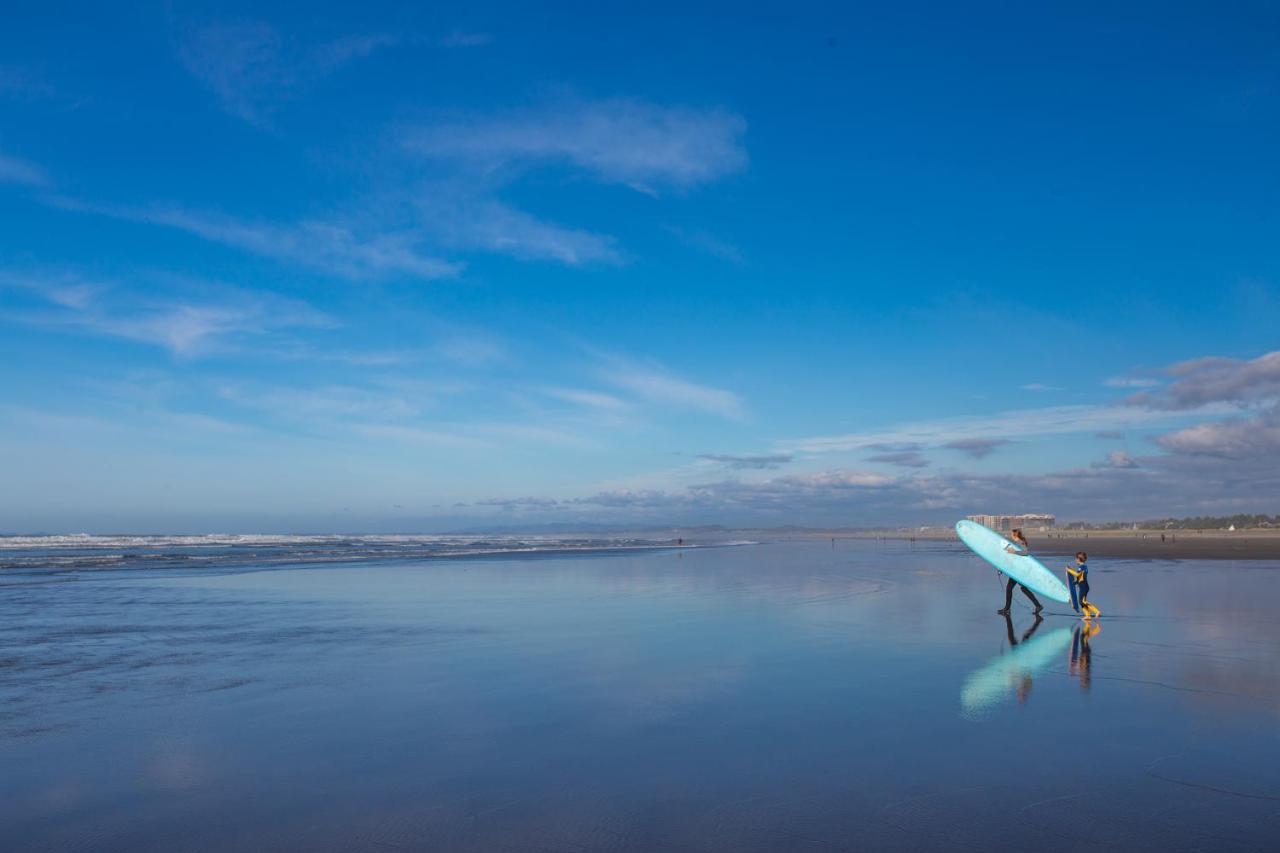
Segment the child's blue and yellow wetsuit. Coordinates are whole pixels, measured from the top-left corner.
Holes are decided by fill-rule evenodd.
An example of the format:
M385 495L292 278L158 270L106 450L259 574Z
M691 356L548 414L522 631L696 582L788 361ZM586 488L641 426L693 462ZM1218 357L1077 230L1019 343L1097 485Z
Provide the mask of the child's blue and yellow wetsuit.
M1070 583L1073 606L1079 613L1082 609L1087 616L1096 616L1099 612L1097 608L1086 600L1090 589L1088 578L1088 566L1085 562L1066 567L1071 583Z

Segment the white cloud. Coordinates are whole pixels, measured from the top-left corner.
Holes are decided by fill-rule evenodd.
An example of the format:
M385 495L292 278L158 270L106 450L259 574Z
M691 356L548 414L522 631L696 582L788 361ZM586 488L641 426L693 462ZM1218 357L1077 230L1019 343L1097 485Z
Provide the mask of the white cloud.
M314 420L375 419L382 421L397 421L415 417L430 403L430 399L416 399L380 388L361 388L348 386L328 385L311 388L298 388L244 384L227 384L217 390L221 397L239 406L260 410L288 419Z
M0 286L24 290L34 293L40 297L61 307L71 309L85 309L93 300L106 286L102 284L85 280L74 274L67 272L42 272L38 273L0 269Z
M1138 462L1127 452L1118 450L1111 451L1103 461L1099 463L1095 463L1095 467L1100 467L1116 469L1128 469L1140 467Z
M65 208L175 228L206 240L322 272L352 279L403 276L427 279L448 278L459 274L463 265L424 254L420 249L421 235L408 231L376 231L365 235L340 222L306 221L288 225L244 221L229 217L168 207L136 208L88 204L72 199L58 199L56 203Z
M1000 447L1012 443L1010 440L1001 438L963 438L947 442L941 445L945 448L962 452L975 459L982 459L988 456Z
M623 400L613 395L601 392L580 389L552 387L543 389L543 393L555 398L578 405L606 411L622 411L630 405Z
M649 402L701 411L732 419L741 419L745 413L739 397L731 391L698 384L673 375L661 369L639 365L611 358L606 366L599 371L602 379Z
M191 356L206 353L219 347L229 338L243 334L262 334L269 324L278 323L275 318L269 320L255 307L175 304L128 315L86 315L77 319L76 324L97 332L164 347L176 355Z
M1209 357L1185 361L1168 367L1165 372L1176 378L1169 386L1158 392L1143 392L1130 397L1130 403L1161 409L1188 410L1219 402L1229 402L1246 405L1280 400L1280 351L1274 351L1250 360L1219 357Z
M1156 444L1167 450L1179 454L1256 460L1260 466L1280 455L1280 409L1272 408L1257 417L1202 423L1159 437Z
M225 111L254 125L265 125L281 103L294 96L298 89L320 79L356 59L365 57L380 49L399 43L400 37L389 34L363 34L349 35L307 47L285 38L273 27L262 21L229 21L194 27L179 34L177 53L184 67L213 93Z
M0 285L20 287L36 293L59 310L40 313L11 314L9 318L34 325L75 328L98 336L116 337L162 347L175 355L189 357L227 350L246 337L263 337L287 328L330 326L333 321L303 303L269 294L252 293L220 285L202 285L200 299L185 294L142 299L106 282L86 281L71 273L37 273L0 271Z
M497 118L424 127L405 135L405 145L427 158L461 161L487 171L522 165L569 164L586 171L602 182L622 184L648 193L664 187L684 188L708 182L743 169L748 161L740 140L746 126L742 118L728 111L665 107L627 98L573 103L536 111L524 111Z
M733 454L702 454L697 458L724 465L735 470L755 470L776 469L787 463L792 461L793 457L788 454L774 454L737 455Z
M310 52L310 59L318 73L337 69L355 59L366 57L381 49L395 46L401 42L401 38L395 34L382 33L378 34L365 34L344 36L316 46Z
M487 442L468 436L463 436L423 427L372 423L374 424L357 424L350 427L351 431L365 438L394 441L400 443L433 447L481 449L490 446Z
M446 198L438 196L425 196L419 203L423 224L443 246L461 250L474 250L506 255L525 260L550 260L573 267L597 262L618 265L623 259L612 237L563 226L540 219L493 199Z
M1148 388L1160 386L1161 382L1157 379L1142 377L1117 376L1106 379L1103 383L1104 386L1114 388Z
M212 92L226 111L251 123L262 121L276 99L285 94L296 82L296 74L281 58L282 39L273 28L262 22L240 22L209 25L193 30L179 41L178 54L184 66Z
M48 182L46 174L40 167L33 163L19 158L0 153L0 185L5 183L36 187L45 186Z
M912 450L894 451L875 454L867 457L867 461L893 465L898 467L913 468L919 468L928 467L930 463L920 452Z
M813 453L841 452L885 445L910 444L925 446L941 446L960 441L989 440L1105 431L1123 429L1185 417L1187 413L1162 412L1129 406L1072 405L1007 411L988 415L952 417L906 424L888 429L782 441L777 446L782 451ZM1221 414L1234 411L1234 407L1221 406L1202 409L1203 414Z

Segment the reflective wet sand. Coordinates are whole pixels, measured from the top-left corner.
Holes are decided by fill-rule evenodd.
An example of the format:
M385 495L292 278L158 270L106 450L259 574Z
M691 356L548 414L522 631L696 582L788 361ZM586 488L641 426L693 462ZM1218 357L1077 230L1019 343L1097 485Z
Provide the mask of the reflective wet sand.
M1280 562L1092 560L1093 596L1105 615L1091 632L1056 604L1038 626L1018 598L1012 623L995 614L1003 589L992 571L952 543L838 541L593 556L447 560L204 573L167 570L5 573L0 581L0 827L5 849L29 851L362 850L853 850L987 849L1272 850L1280 826Z

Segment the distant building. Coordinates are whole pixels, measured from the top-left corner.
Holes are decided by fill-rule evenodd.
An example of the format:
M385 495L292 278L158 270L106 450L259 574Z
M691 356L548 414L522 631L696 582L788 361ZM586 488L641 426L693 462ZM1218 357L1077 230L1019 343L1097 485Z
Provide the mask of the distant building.
M1015 528L1030 529L1045 529L1055 527L1057 518L1051 514L1043 514L1030 513L1017 515L969 515L967 519L999 532L1007 532Z

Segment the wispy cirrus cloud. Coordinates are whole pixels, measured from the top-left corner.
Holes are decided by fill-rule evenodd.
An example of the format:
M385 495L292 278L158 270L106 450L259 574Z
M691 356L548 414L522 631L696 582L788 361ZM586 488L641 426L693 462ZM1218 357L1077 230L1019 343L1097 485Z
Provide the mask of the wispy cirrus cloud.
M396 46L402 42L402 38L395 34L385 33L347 35L315 46L309 51L310 61L317 73L323 73L340 68L353 60L366 57L381 49Z
M212 93L226 112L255 125L264 125L280 105L294 96L299 88L311 84L354 60L399 43L400 37L390 34L354 34L311 45L303 45L282 35L276 28L263 21L241 20L216 22L184 28L178 33L176 51L183 66Z
M434 279L456 277L464 264L440 259L424 252L422 235L411 230L361 230L342 222L309 220L288 224L244 220L228 216L173 207L133 207L93 204L70 198L56 198L51 202L63 208L173 228L209 241L320 272L355 280L392 276Z
M332 326L333 320L303 303L271 294L253 293L221 285L202 285L190 293L177 293L167 296L139 296L111 282L83 279L71 273L43 273L0 271L0 286L16 287L38 294L53 310L16 312L6 315L9 320L51 328L67 328L98 336L119 338L160 347L179 357L192 357L227 351L245 340L269 338L288 328Z
M44 170L36 164L30 161L0 152L0 184L13 184L31 187L42 187L48 185L48 177Z
M601 379L648 402L709 413L733 420L741 419L745 414L742 401L738 395L728 390L699 384L675 375L659 367L639 364L610 356L597 371Z
M725 111L663 106L632 99L621 98L591 101L579 100L496 115L475 116L465 120L417 125L401 132L402 147L441 179L423 185L416 201L422 227L444 246L458 250L503 254L525 260L552 261L571 266L624 263L626 258L614 236L547 220L500 200L500 191L532 169L563 169L603 184L618 184L652 194L668 190L683 190L721 178L745 167L747 157L740 138L746 125L740 117ZM735 248L699 232L686 238L704 249L736 261L741 259Z
M630 404L626 401L614 395L602 392L583 389L558 387L542 388L544 394L559 400L593 409L611 412L617 412L629 408Z
M221 305L178 303L162 304L126 314L86 313L70 319L70 324L95 333L118 337L165 348L175 355L189 357L224 350L234 339L260 336L278 328L312 324L299 317L288 317L273 309L268 309L262 300L250 300L237 305Z
M107 287L104 283L87 279L68 271L37 271L0 269L0 287L24 291L35 294L42 299L66 309L83 309L88 307L95 297Z
M388 232L360 235L348 226L330 222L306 221L286 226L249 222L173 209L159 209L136 216L145 221L180 229L204 238L258 254L355 279L382 275L397 274L429 279L453 277L461 270L462 264L442 260L423 253L419 247L421 238L410 232Z
M187 32L179 39L178 54L185 68L212 92L226 111L251 123L261 122L278 98L284 95L296 82L296 73L280 59L282 39L273 28L262 22L240 22L208 25Z
M486 173L542 165L567 165L582 170L600 182L621 184L650 194L665 189L682 189L712 181L743 169L748 161L741 139L747 125L741 117L726 110L663 106L635 99L616 98L604 100L567 102L552 107L415 128L403 134L405 147L425 158L462 163Z
M350 432L363 438L445 449L482 449L490 446L488 442L469 436L428 427L398 424L368 423L349 426Z
M507 255L523 260L552 261L575 267L593 263L618 264L624 260L613 237L564 226L539 218L492 198L452 195L429 192L423 194L418 203L422 226L443 246L451 249Z
M430 396L414 396L383 387L358 387L329 384L303 388L263 385L256 383L227 383L218 388L217 395L238 407L262 411L281 418L306 421L363 420L373 419L386 422L401 421L419 416L431 402Z

